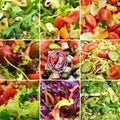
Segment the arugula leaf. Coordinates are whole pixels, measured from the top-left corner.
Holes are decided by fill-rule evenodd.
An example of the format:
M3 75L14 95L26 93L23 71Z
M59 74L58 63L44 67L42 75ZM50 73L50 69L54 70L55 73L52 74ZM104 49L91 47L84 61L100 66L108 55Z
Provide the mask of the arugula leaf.
M1 111L0 112L0 120L10 120L10 116L9 112L5 109Z

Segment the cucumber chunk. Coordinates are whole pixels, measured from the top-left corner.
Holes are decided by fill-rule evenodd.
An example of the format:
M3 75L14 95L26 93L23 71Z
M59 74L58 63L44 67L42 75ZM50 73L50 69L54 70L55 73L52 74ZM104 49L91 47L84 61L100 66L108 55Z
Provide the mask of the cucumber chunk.
M115 62L119 60L119 56L120 57L117 51L110 51L108 54L109 59Z
M59 46L59 45L55 43L51 43L49 46L50 49L52 50L56 50L61 48L61 46Z
M92 63L88 61L86 61L83 65L81 71L83 73L87 73L91 71L92 67Z
M69 79L70 75L70 73L62 73L61 77L64 79Z

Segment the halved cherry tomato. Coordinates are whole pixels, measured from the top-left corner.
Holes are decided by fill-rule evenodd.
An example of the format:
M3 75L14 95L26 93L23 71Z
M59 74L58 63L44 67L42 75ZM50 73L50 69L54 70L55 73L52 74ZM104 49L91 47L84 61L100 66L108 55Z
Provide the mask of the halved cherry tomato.
M117 6L117 12L120 12L120 6Z
M112 5L116 5L117 4L117 0L107 0L107 3Z
M112 14L111 11L105 8L101 8L98 12L98 17L97 15L98 20L102 21L103 20L107 21L106 22L106 24L109 24L110 23L112 18Z
M98 51L97 54L98 57L107 59L108 57L108 50L100 50L102 51Z
M119 36L114 32L110 32L108 38L106 39L119 39Z
M6 87L3 93L3 97L7 100L10 100L8 99L13 98L16 93L16 89L15 89L10 86Z
M120 66L119 66L115 63L114 63L110 70L111 70L111 74L106 77L108 80L113 80L120 79Z
M54 64L56 64L59 58L57 57L56 56L53 60Z
M54 21L54 26L60 29L60 28L64 26L65 22L63 19L63 16L60 16L60 15L56 17Z
M41 56L41 60L46 61L47 61L47 57L45 56Z
M39 73L35 73L33 74L27 74L27 77L31 80L39 80L40 76Z
M73 10L75 11L71 11L68 15L68 16L63 18L65 22L70 23L68 24L73 24L77 22L78 20L79 22L80 15L80 11L78 10Z
M120 25L117 24L113 25L113 26L108 28L108 30L107 28L108 32L114 31L115 29L119 27L119 26Z
M85 20L87 24L88 24L92 27L95 28L97 25L96 18L91 14L89 14L85 16Z
M48 61L42 61L41 63L41 67L45 67L45 66L47 62Z
M89 52L90 51L98 46L99 42L92 42L90 43L89 43L83 47L83 51L85 52Z
M90 0L80 0L81 4L81 6L87 6L90 2Z

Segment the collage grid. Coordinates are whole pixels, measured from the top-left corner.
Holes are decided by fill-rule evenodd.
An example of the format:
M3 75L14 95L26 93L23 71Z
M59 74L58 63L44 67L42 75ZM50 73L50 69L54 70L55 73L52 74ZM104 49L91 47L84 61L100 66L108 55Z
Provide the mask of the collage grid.
M119 83L120 75L120 34L120 4L119 0L24 0L20 1L14 0L1 0L0 4L0 75L0 120L74 120L120 120L120 81Z

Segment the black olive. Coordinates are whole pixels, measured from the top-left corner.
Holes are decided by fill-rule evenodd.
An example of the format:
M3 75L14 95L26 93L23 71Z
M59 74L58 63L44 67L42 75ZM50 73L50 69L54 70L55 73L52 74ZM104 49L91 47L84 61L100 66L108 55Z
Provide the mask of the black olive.
M45 52L44 55L47 56L48 56L48 52Z
M72 73L72 74L74 78L78 78L79 77L78 73L77 75L75 71L73 72Z
M43 74L41 75L42 79L48 79L49 75L48 77L48 74Z
M54 40L54 43L58 43L60 41L58 40Z

